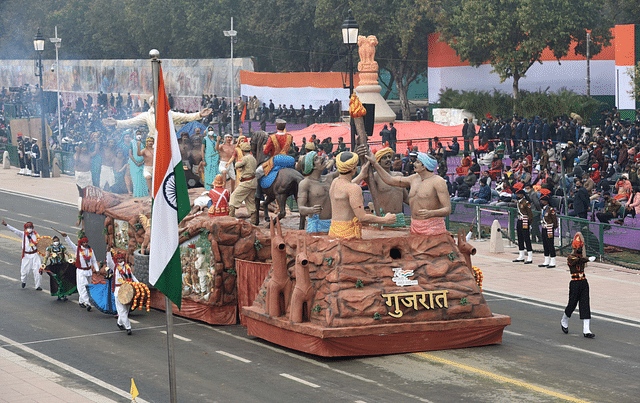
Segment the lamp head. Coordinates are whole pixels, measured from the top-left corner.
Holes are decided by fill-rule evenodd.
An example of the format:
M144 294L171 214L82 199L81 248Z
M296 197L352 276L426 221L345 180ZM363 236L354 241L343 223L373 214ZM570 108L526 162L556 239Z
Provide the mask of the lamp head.
M343 21L342 27L343 43L347 45L353 45L357 44L359 27L355 19L352 14L352 10L348 10L348 17Z
M34 48L37 52L41 52L45 50L44 49L45 39L40 30L40 28L38 28L38 30L33 40Z

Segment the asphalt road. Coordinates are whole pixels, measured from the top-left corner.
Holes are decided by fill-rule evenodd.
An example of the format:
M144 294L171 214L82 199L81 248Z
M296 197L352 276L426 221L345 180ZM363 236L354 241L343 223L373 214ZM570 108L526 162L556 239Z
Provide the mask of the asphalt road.
M638 338L640 323L595 315L591 323L596 339L584 339L577 312L570 322L570 334L561 333L559 323L563 307L497 294L486 290L485 295L493 312L512 316L512 325L507 327L502 344L477 348L374 357L324 359L295 352L246 335L242 326L211 326L178 317L174 318L177 393L179 402L483 402L556 402L561 401L640 402ZM19 242L14 234L1 228L0 237L0 345L38 365L60 374L64 384L93 391L115 401L129 402L130 379L134 378L140 394L138 402L169 402L169 394L164 311L132 312L134 334L130 337L117 329L114 318L96 311L88 312L78 307L76 294L68 302L59 302L48 294L48 276L43 277L43 292L35 291L30 277L24 290L19 285ZM21 228L24 221L31 220L41 235L53 235L52 226L75 235L75 207L0 193L0 216L13 226Z

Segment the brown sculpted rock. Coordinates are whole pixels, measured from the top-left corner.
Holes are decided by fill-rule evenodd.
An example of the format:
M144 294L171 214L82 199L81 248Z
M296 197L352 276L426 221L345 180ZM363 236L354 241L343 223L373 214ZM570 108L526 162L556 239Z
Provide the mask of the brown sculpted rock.
M329 240L323 236L313 236L301 231L291 231L285 234L288 267L296 266L295 275L289 270L285 272L298 281L299 273L295 261L297 254L298 240L305 239L308 273L314 294L311 299L310 323L314 325L325 327L345 327L384 324L413 323L419 321L484 318L490 317L491 313L471 273L468 269L463 255L450 235L446 234L429 237L388 230L372 232L362 240ZM406 274L405 280L415 280L419 284L401 286L396 283L394 268ZM261 291L253 305L266 312L266 302ZM261 289L265 291L274 274L272 269ZM404 293L398 299L397 309L394 295Z

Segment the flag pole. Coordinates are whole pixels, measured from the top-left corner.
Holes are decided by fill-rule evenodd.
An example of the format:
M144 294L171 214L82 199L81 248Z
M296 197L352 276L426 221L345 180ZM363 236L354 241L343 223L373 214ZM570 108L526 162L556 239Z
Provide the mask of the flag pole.
M167 337L168 360L169 374L170 398L170 403L177 403L176 379L175 366L175 360L173 338L173 326L172 303L165 294L165 309L166 315ZM158 103L159 69L159 51L153 48L149 53L151 60L153 84L153 93L155 105L155 113L156 125L157 123L158 111L157 107ZM152 179L155 181L155 177Z

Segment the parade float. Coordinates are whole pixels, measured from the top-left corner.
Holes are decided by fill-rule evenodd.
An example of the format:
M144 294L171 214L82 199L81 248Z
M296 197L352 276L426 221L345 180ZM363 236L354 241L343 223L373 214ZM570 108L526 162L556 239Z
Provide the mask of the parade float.
M476 251L459 236L457 245L450 234L431 236L410 235L406 231L365 229L362 239L345 240L311 235L301 231L289 231L272 237L272 266L253 305L242 309L247 321L249 334L289 348L321 356L361 356L468 347L501 343L503 328L511 323L509 317L491 313L477 281L478 271L471 266L470 255Z
M251 224L247 219L225 216L211 217L197 200L208 197L200 189L190 189L191 212L178 225L182 274L182 308L175 314L213 324L235 324L239 319L247 328L248 334L288 348L320 356L363 356L479 346L500 343L504 328L511 323L509 317L492 313L482 293L481 284L482 273L470 262L475 249L458 234L457 240L446 230L435 235L411 235L407 228L363 228L362 238L337 238L298 230L299 217L293 214L285 215L283 202L275 219L270 218L267 209L264 214L269 224L268 230ZM148 284L148 256L150 229L151 203L149 199L115 195L90 186L85 191L82 206L85 229L103 228L105 247L123 252L138 279ZM363 118L368 112L355 95L350 104L350 114L357 132L359 145L368 147ZM371 169L367 181L374 211L378 212L380 198ZM151 289L150 306L165 309L163 294ZM260 143L251 138L255 145L254 154L260 152ZM349 173L354 173L359 158L348 157L356 163ZM288 194L288 188L282 185L280 194ZM376 43L369 36L367 44Z
M178 315L212 324L230 325L238 322L238 289L237 282L239 266L251 267L251 262L266 262L270 257L270 238L247 220L228 217L209 217L206 212L197 209L180 224L180 245L183 275L182 292L182 309L173 311ZM100 245L97 239L89 235L95 250L113 248L125 254L125 259L133 268L135 276L142 282L148 285L148 257L145 253L149 243L151 204L148 198L137 198L109 193L94 187L87 187L82 205L85 228L96 227L104 236L104 244ZM151 287L150 304L151 308L164 309L164 296ZM190 190L191 204L203 192L202 188ZM242 271L241 276L247 280L243 284L251 283L251 276ZM263 278L256 280L258 288L267 272L263 269ZM243 295L247 305L254 299Z

